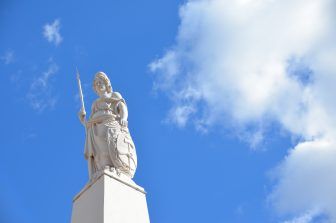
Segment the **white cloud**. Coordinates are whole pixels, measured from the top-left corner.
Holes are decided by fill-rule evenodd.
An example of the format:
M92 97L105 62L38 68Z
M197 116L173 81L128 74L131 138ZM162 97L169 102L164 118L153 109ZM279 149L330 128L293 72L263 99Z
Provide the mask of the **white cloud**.
M178 106L180 107L176 107L171 110L168 117L168 120L176 124L180 127L184 127L186 125L187 121L192 113L193 113L195 109L193 107L189 106Z
M55 64L52 60L49 62L49 66L47 70L43 72L40 76L33 80L33 81L30 86L29 90L27 94L27 98L30 104L33 109L39 112L43 112L46 108L48 108L52 109L56 105L57 99L52 93L52 87L50 83L52 77L57 73L58 69L58 67L56 63Z
M275 174L278 180L277 185L270 197L272 203L278 212L283 213L295 214L309 210L319 210L328 214L332 222L336 222L336 193L335 189L336 181L336 176L334 173L336 170L336 143L334 139L319 139L300 143L292 150L279 167Z
M320 214L319 210L315 209L308 211L305 213L297 217L295 217L290 220L285 221L282 223L313 223L315 218ZM320 223L322 223L321 220Z
M2 60L5 65L7 65L13 62L14 60L14 51L10 50L8 50L0 59Z
M63 39L60 33L60 21L61 20L57 19L52 23L50 24L48 23L43 26L43 36L46 38L48 42L53 43L57 46L61 43Z
M317 206L330 217L332 222L336 222L335 209L336 205L328 199L326 195L335 198L335 190L322 185L334 183L332 173L336 171L336 153L336 145L331 139L336 136L336 102L334 98L336 94L336 41L336 2L331 0L238 0L234 1L224 0L189 0L180 9L181 22L175 44L163 57L152 62L149 69L156 74L155 88L164 91L172 99L173 105L172 111L180 111L169 113L170 120L183 126L189 121L198 128L200 122L203 129L211 128L212 125L220 123L245 130L255 129L246 140L254 146L262 141L265 130L258 127L262 123L277 123L294 136L298 136L304 141L294 148L282 164L277 176L278 184L271 197L275 208L282 214L298 214L305 213ZM308 167L315 174L309 175L306 171ZM185 108L193 108L192 112L183 112ZM305 196L301 195L304 191L308 191ZM321 175L318 182L314 179ZM334 156L328 158L327 153Z

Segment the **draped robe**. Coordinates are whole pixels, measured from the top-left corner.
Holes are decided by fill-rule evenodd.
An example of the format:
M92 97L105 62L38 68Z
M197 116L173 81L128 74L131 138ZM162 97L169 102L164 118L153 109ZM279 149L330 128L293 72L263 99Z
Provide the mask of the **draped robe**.
M91 180L95 178L95 174L107 167L115 168L115 170L124 174L132 178L134 175L137 165L137 160L135 147L127 126L122 126L120 123L120 103L124 103L126 105L125 101L120 94L114 92L110 98L99 98L93 103L90 117L86 124L86 138L84 155L88 162L89 175Z

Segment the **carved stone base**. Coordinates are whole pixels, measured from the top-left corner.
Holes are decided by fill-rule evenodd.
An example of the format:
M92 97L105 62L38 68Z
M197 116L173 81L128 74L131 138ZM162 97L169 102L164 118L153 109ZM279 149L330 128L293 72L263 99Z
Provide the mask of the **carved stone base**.
M72 218L71 222L74 223L150 223L147 207L146 198L146 193L143 188L137 185L129 178L120 176L114 172L108 170L104 170L99 177L97 177L94 181L90 182L83 188L81 192L74 197L73 202Z

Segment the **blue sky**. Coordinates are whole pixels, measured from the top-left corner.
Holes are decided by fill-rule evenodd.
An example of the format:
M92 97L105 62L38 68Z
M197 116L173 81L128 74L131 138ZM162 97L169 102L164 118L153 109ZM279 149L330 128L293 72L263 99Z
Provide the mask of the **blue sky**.
M0 191L0 222L9 223L70 222L72 199L88 181L87 166L83 156L85 134L77 116L80 106L76 78L76 66L80 72L87 111L96 97L91 86L94 75L99 70L108 73L114 90L121 92L129 107L129 127L137 149L138 167L134 180L148 191L147 200L151 222L169 223L202 222L285 222L289 223L336 222L336 194L333 186L336 182L336 166L335 119L336 104L334 100L336 79L335 2L331 0L258 1L254 0L208 0L166 1L148 0L128 2L118 0L93 2L73 1L15 1L3 0L0 4L0 27L1 132L2 151Z

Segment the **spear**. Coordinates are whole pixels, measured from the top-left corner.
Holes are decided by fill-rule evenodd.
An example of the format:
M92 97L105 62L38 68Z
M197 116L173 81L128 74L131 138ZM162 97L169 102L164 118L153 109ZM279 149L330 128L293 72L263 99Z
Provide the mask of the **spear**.
M81 111L85 114L86 114L84 102L84 99L81 85L80 76L77 68L76 66L77 77L79 92L79 94L81 102Z

